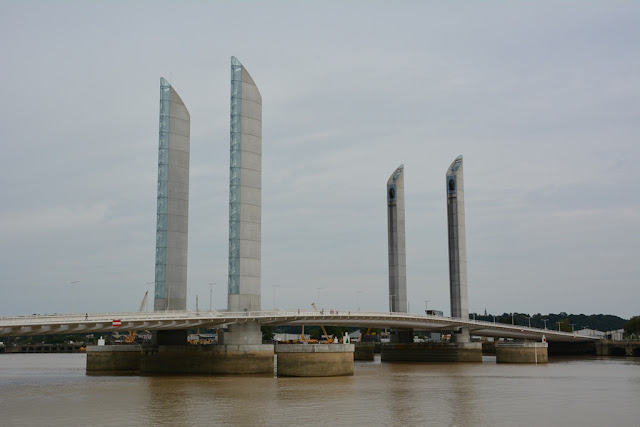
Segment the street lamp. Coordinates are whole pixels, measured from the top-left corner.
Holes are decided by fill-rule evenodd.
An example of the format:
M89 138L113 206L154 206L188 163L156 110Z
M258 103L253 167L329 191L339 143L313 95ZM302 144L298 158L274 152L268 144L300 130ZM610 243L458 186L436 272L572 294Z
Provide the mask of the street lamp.
M511 315L512 313L512 325L516 324L514 322L514 314L512 311Z
M531 316L528 316L529 324L529 328L531 328Z
M430 300L426 300L424 301L425 303L425 314L428 314L428 302L430 302Z
M576 333L575 332L575 328L574 328L576 324L570 324L570 325L572 328L572 332Z
M68 281L70 289L71 289L71 314L75 313L74 312L74 299L73 286L80 282L77 280L73 280L75 281Z
M558 331L561 331L560 326L562 322L560 321L556 322L558 325Z
M544 323L544 329L547 330L547 323L549 319L541 319Z
M276 290L280 285L278 284L276 285L272 285L273 289L273 306L274 312L276 309Z
M210 311L212 311L212 305L213 287L217 284L214 282L210 283L209 282L210 290Z

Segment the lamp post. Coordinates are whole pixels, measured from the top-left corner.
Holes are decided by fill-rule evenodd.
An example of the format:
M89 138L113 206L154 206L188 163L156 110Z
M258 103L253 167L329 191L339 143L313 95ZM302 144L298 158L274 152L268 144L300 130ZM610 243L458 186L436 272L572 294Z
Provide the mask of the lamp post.
M555 323L559 324L558 325L558 331L562 331L561 330L560 326L562 322L560 321L559 321Z
M278 284L276 285L272 285L273 289L273 306L274 312L276 309L276 290L280 285Z
M570 325L572 328L572 332L575 333L575 325L577 324L570 324Z
M209 282L210 290L210 311L212 311L212 307L213 293L213 287L217 284L214 282L210 283Z
M426 300L424 301L425 303L425 314L428 314L428 302L430 302L430 300Z
M512 325L515 325L514 320L514 314L512 311L511 315L512 313Z
M547 323L549 319L541 319L544 323L544 329L547 330Z
M80 282L77 280L73 280L75 281L68 281L70 289L71 289L71 314L75 313L74 312L74 299L73 286Z
M529 324L529 328L531 328L531 316L528 316Z

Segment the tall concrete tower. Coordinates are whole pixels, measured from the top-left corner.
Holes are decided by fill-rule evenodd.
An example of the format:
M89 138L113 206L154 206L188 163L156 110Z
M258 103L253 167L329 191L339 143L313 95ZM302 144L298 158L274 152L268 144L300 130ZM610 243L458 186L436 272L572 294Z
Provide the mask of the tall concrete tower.
M252 78L245 68L236 58L232 56L231 63L230 190L229 213L229 254L228 277L228 311L235 312L252 311L261 310L261 175L262 159L261 155L262 135L262 97ZM223 344L261 344L260 326L249 322L242 325L232 325L224 335Z
M254 311L261 309L261 174L262 100L261 95L252 78L245 68L236 58L231 57L231 116L230 139L230 182L229 227L228 311Z
M405 224L404 179L404 166L400 165L394 172L389 179L387 183L388 229L388 250L389 272L389 308L390 312L407 312L406 271Z
M459 156L452 163L446 173L447 211L448 225L448 238L449 260L451 316L468 320L468 300L467 277L465 222L464 195L463 162L463 157ZM451 336L458 342L467 342L469 338L468 329L464 328L459 333L455 333Z
M161 77L160 84L159 151L158 162L157 212L154 310L186 310L187 276L188 221L190 141L190 115L185 105L175 90L165 79Z

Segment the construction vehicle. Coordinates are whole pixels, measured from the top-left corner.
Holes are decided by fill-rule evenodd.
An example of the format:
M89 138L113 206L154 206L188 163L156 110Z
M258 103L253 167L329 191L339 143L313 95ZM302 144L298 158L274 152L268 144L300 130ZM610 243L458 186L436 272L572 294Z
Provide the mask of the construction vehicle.
M133 344L135 341L137 335L137 331L129 331L129 336L128 334L125 338L125 344ZM142 312L145 306L149 291L147 290L145 293L140 306L139 312Z
M326 338L326 343L332 343L334 342L334 338L332 336L330 337L323 325L320 325L324 335ZM318 310L316 306L315 303L313 303L311 304L315 311L319 311Z

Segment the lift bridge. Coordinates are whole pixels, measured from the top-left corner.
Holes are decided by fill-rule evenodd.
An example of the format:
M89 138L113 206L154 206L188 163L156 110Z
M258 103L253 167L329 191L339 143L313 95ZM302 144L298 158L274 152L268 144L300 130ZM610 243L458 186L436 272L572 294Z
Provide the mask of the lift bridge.
M233 324L239 324L255 321L264 326L291 325L313 325L409 329L431 332L451 333L461 328L468 328L471 335L479 336L534 340L541 340L565 342L581 342L592 341L597 338L571 333L516 325L422 314L390 312L372 312L349 310L324 310L320 311L286 310L281 309L268 311L232 312L211 310L207 311L194 311L190 310L172 311L105 313L69 314L15 316L0 316L0 336L21 336L55 334L81 334L114 332L120 330L146 330L150 331L195 329L196 328L220 328Z

